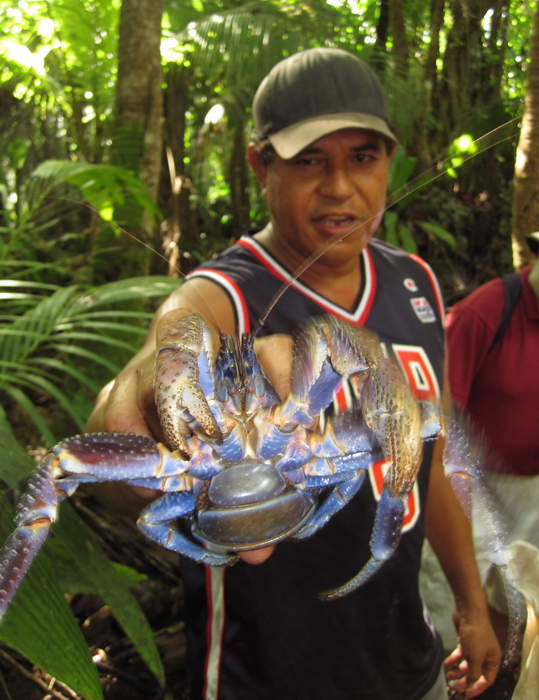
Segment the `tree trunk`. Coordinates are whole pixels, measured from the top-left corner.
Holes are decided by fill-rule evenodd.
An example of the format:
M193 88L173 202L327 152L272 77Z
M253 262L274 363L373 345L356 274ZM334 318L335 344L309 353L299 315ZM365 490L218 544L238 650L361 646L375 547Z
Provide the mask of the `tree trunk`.
M231 192L232 216L232 230L236 236L240 237L249 226L250 211L248 165L247 166L245 135L245 122L243 118L238 118L233 125L234 131L233 143L230 160L229 171L229 183Z
M389 25L393 43L392 50L392 54L395 60L396 74L403 79L407 79L409 66L408 47L405 28L404 17L403 0L390 0L389 5Z
M379 74L383 74L386 64L386 48L389 25L389 9L388 0L381 0L379 6L379 16L376 28L376 42L375 49L373 56L372 66Z
M162 152L162 131L163 111L162 74L160 48L163 0L123 0L120 17L116 103L115 107L116 117L113 151L114 162L138 174L154 198L157 198Z
M512 241L514 266L517 271L532 259L525 241L526 236L539 229L539 3L535 12L530 48L530 62L528 70L528 80L524 113L516 158L512 207Z
M112 163L127 169L136 174L148 189L153 199L157 201L163 146L162 130L163 114L162 75L160 48L163 0L123 0L120 15L118 58L118 67L112 152ZM159 247L161 240L136 201L127 192L123 206L115 209L114 216L124 231L120 240L121 256L121 268L123 276L135 276L149 274L151 255L148 251ZM141 245L140 240L148 247Z
M167 87L165 95L166 130L169 181L161 190L161 194L166 193L167 200L163 208L166 219L166 234L163 240L165 255L169 260L169 274L176 275L181 272L182 253L198 249L200 242L199 232L195 215L191 208L190 199L192 184L187 172L184 160L185 148L186 113L190 107L188 89L193 77L192 71L189 67L170 64L166 74Z

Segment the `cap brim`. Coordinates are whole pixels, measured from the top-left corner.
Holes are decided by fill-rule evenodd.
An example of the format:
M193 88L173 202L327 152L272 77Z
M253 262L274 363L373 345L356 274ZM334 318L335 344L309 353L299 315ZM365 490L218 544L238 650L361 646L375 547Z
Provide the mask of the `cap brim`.
M294 124L276 133L269 135L268 139L279 156L285 160L293 158L310 144L328 134L347 128L360 128L378 133L397 144L397 140L384 120L369 114L353 113L339 113L319 116Z

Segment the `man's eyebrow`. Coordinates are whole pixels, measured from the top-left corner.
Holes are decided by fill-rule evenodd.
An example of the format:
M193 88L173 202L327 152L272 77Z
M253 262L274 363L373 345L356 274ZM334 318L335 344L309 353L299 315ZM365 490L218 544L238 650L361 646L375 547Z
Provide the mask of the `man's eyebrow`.
M383 144L378 140L373 140L359 145L353 146L352 149L355 153L356 152L379 151L383 149ZM307 155L323 153L323 149L313 146L308 146L297 154L296 158L301 157Z

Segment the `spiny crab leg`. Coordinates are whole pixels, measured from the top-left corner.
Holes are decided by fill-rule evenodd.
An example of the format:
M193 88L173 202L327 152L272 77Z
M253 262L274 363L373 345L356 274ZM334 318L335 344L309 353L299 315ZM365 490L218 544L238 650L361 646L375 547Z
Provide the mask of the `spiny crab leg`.
M484 482L481 466L485 463L485 445L483 436L475 434L469 420L454 407L450 412L442 414L442 428L445 438L445 443L443 459L445 473L463 510L474 526L474 537L481 545L481 549L486 553L491 564L495 566L501 577L507 601L509 625L507 630L504 654L504 666L510 664L519 654L521 624L523 620L523 599L513 578L506 545L508 538L492 496ZM474 503L480 503L480 508L474 508Z
M341 597L361 586L394 554L400 540L405 509L405 499L413 487L421 462L423 447L421 436L421 417L419 408L397 368L384 357L379 359L371 369L368 377L362 384L359 394L360 403L366 422L374 432L385 456L391 463L384 482L384 488L377 509L370 543L371 557L358 574L345 585L322 595L327 600Z
M58 500L68 495L59 496L55 488L53 475L56 457L51 453L43 459L34 473L31 481L18 506L15 522L16 529L4 545L0 562L0 618L4 615L7 608L34 559L48 536L51 525L56 518Z
M72 494L81 482L124 481L130 484L174 492L180 499L186 489L192 492L195 479L185 476L187 464L177 453L171 452L147 437L131 435L97 433L73 437L56 445L39 464L31 476L26 490L18 505L15 521L16 528L7 540L0 554L0 617L4 614L19 585L47 536L51 526L56 521L58 503ZM206 551L199 546L199 557L204 557Z

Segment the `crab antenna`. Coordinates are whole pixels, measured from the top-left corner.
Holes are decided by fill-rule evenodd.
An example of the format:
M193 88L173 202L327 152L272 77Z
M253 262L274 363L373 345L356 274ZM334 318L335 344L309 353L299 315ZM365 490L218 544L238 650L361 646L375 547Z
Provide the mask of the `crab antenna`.
M111 222L117 229L137 242L166 263L169 263L169 259L149 244L134 234L124 228L115 222ZM212 324L219 335L221 331L218 320L210 304L196 288L192 290L206 308ZM69 197L63 196L56 196L53 198L84 206L91 211L99 215L99 210L86 202ZM186 281L187 275L180 270L177 265L174 270L182 279L182 283Z

